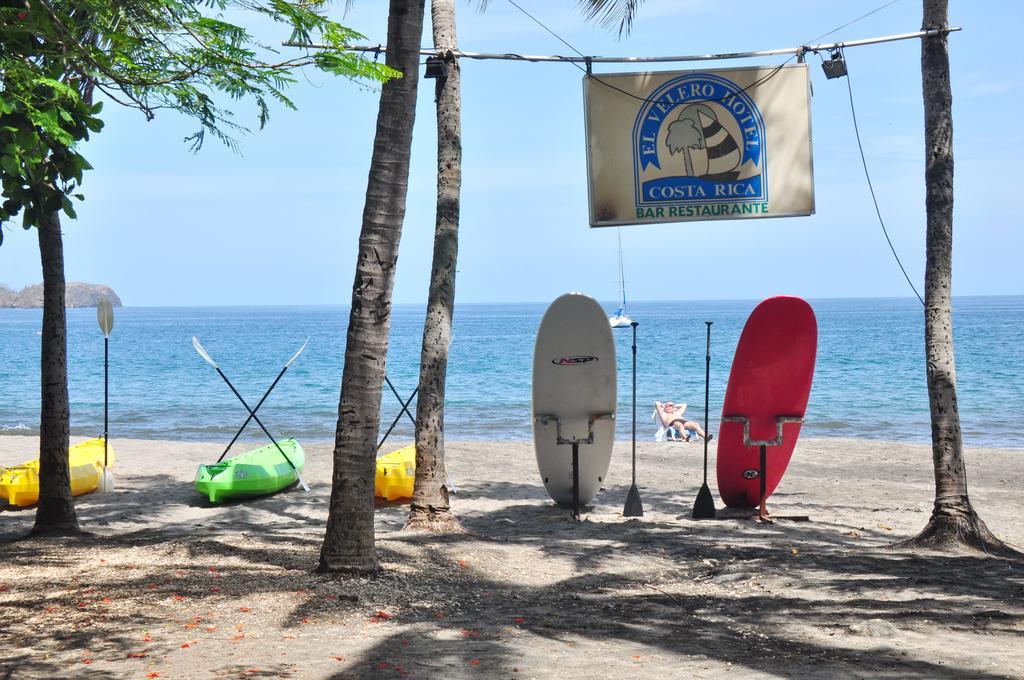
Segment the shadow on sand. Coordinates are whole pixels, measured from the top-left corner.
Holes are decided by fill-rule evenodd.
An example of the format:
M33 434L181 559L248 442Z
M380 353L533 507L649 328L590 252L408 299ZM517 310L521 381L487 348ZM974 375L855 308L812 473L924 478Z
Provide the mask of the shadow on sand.
M72 539L13 541L14 535L3 536L6 572L59 567L72 574L82 561L127 548L153 548L173 573L159 579L144 568L124 570L108 587L139 604L105 614L104 626L43 625L46 606L74 612L83 583L58 585L40 579L5 595L6 629L1 633L0 678L66 676L68 666L19 649L84 650L123 658L139 647L139 631L161 624L161 608L145 605L178 597L201 603L236 596L306 593L290 611L273 612L287 629L316 616L364 616L367 607L390 607L400 612L394 633L380 636L369 651L344 664L334 677L395 677L396 667L420 678L465 671L467 658L486 658L488 675L510 676L523 664L524 640L589 641L646 649L763 674L943 678L996 678L1005 674L908 656L884 639L864 650L824 641L847 637L851 623L875 618L921 634L938 629L1018 637L1024 624L1022 567L1019 563L982 556L901 553L885 548L892 534L844 526L820 522L762 525L742 520L688 521L692 496L643 490L643 503L679 520L621 520L613 517L629 486L612 486L600 495L595 510L603 521L572 522L567 511L549 502L539 486L496 482L460 485L458 498L501 500L500 509L463 512L459 517L472 534L440 536L399 532L406 515L404 502L377 508L378 553L387 569L376 579L332 579L312 574L321 542L329 490L323 486L308 494L296 489L247 502L212 506L176 480L153 474L113 494L86 497L80 504L83 523L94 530L118 532ZM572 565L540 586L500 576L498 566L539 572L562 563ZM180 522L174 506L186 506L201 513L200 521ZM421 606L425 585L445 598ZM211 670L233 677L246 669L228 664ZM145 488L172 488L155 504ZM465 566L455 556L469 553L478 557ZM285 667L259 670L275 678ZM413 567L413 577L396 565Z

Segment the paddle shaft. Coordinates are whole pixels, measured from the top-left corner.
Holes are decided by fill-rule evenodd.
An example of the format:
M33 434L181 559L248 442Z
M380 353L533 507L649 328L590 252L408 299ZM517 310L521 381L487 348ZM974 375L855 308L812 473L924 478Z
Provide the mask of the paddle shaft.
M109 339L106 335L104 338L104 437L104 468L108 468L108 413L109 391L108 387L109 365Z
M416 420L408 410L407 406L412 400L415 395L418 391L418 386L411 395L409 399L403 402L399 394L387 376L385 374L385 380L398 401L402 406L399 419L403 411L408 416L414 427L416 426Z
M706 363L705 398L704 423L704 485L707 481L708 451L709 423L709 386L710 364L711 357L710 352L710 345L712 321L705 321L707 328Z
M636 482L636 392L637 330L638 322L634 321L630 324L632 328L632 385L632 484L628 492L623 511L623 517L638 517L643 516L643 508Z
M637 365L637 332L638 322L632 321L631 325L633 333L632 334L632 485L636 486L636 387Z
M759 519L763 520L767 518L768 514L766 508L766 473L767 451L767 446L761 443L759 451Z
M413 392L407 400L403 401L391 382L385 374L385 380L398 400L401 406L401 410L395 418L377 446L377 451L381 448L383 444L394 429L404 413L408 415L414 426L416 425L415 420L409 412L407 408L418 392L418 386Z
M218 463L222 461L228 452L247 426L253 419L256 413L289 368L289 364L286 364L252 411L241 427L236 433L224 451L218 459Z
M573 496L573 519L579 522L580 518L579 483L579 442L574 440L572 443L572 468Z
M408 406L415 397L418 392L418 385L407 400L403 400L386 374L384 377L386 383L398 401L401 407L399 414L397 415L377 446L377 451L381 448L383 444L394 429L401 418L403 413L408 416L414 428L416 427L416 421L412 414L408 411ZM448 346L450 347L455 335L450 336Z
M251 418L257 423L266 435L272 442L292 469L299 473L296 467L289 458L275 438L269 432L252 409L248 405L248 404L219 367L215 367L216 371L222 378L249 413Z

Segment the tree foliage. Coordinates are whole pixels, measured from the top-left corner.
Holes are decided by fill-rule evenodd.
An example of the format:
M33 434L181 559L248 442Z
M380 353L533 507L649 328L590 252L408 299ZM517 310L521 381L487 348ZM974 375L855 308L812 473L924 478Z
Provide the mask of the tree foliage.
M59 211L75 218L72 198L82 199L80 188L88 162L80 151L81 143L102 129L100 98L139 110L150 120L159 109L172 109L196 121L199 129L185 139L198 151L208 134L233 147L236 134L246 131L217 100L254 100L260 128L266 123L273 102L295 108L284 92L298 69L309 66L356 80L382 81L398 73L344 51L346 42L363 37L319 14L324 0L0 0L0 179L4 199L0 206L0 229L20 213L24 228L37 227L44 284L41 355L40 496L33 533L70 535L80 532L70 491L67 455L70 413L67 388L65 283ZM322 53L283 59L232 19L243 16L257 24L287 29L289 39L311 42L314 37L330 46Z
M616 30L620 37L627 36L630 32L637 13L644 0L578 0L578 5L587 20L596 21L609 30Z
M215 100L219 96L232 100L252 99L259 128L266 124L273 103L295 108L283 90L295 80L295 71L308 66L361 82L383 81L398 74L390 68L343 50L345 45L364 36L325 17L321 10L326 0L105 0L0 0L0 168L4 201L0 207L0 224L21 214L24 228L38 226L42 213L61 210L74 219L73 197L81 200L82 173L91 167L79 150L80 143L103 128L101 98L139 110L150 120L160 109L172 109L197 121L198 129L185 140L197 151L209 134L233 148L238 135L248 130ZM243 16L286 30L288 39L326 44L329 49L282 59L274 48L260 42L250 31L228 19Z

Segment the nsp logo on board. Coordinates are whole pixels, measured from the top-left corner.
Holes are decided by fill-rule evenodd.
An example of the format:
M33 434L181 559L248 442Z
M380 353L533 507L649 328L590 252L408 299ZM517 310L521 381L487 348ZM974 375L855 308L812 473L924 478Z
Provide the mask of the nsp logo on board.
M653 91L640 106L633 129L632 141L636 198L637 219L660 217L709 218L762 214L767 210L768 190L764 121L756 104L743 88L725 77L708 73L689 73L669 80Z
M573 366L580 365L599 360L594 356L566 356L553 359L551 363L561 366Z

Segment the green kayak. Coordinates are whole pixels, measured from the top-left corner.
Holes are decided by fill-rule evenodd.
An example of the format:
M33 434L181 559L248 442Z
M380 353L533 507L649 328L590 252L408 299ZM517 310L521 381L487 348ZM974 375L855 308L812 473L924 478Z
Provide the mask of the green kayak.
M196 490L209 498L210 502L217 503L234 499L268 495L296 483L304 465L304 450L295 439L278 441L281 448L297 469L292 468L275 445L270 444L214 464L199 466L195 483Z

